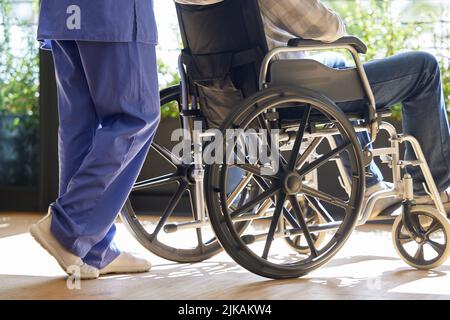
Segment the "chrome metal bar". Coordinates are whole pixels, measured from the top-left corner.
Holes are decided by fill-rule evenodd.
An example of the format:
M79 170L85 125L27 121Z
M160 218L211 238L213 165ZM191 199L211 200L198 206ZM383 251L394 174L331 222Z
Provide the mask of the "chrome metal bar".
M391 148L381 148L373 149L372 152L373 157L378 157L386 155L392 155L396 152L395 148L389 147Z
M187 87L187 81L186 74L183 62L182 61L182 54L180 54L178 60L178 71L180 76L181 94L181 98L182 110L184 111L188 111L189 109L189 101ZM187 132L191 132L192 128L191 129L191 124L188 118L186 117L182 117L183 119L183 127L185 130L185 134L187 130ZM188 138L190 141L190 137L185 137L183 138Z
M377 201L383 199L395 197L395 198L402 199L403 193L403 184L401 176L401 170L399 166L399 143L397 139L397 132L394 126L387 122L384 121L380 123L380 130L383 130L387 132L390 138L391 148L385 148L375 149L372 151L374 158L375 156L392 155L392 162L391 166L393 178L393 188L390 190L384 190L373 194L368 200L362 210L358 221L358 225L364 224L368 221Z
M304 147L301 151L302 155L301 156L298 160L296 165L298 170L303 166L305 162L311 160L317 148L323 140L324 139L322 136L321 138L307 139L309 143L308 145Z
M269 199L264 202L263 203L261 207L258 211L257 213L247 214L240 215L239 217L232 218L232 221L235 222L252 221L265 218L272 217L266 213L269 213L273 215L274 208L270 209L272 205L272 201Z
M332 231L338 229L343 222L339 221L335 222L317 225L308 226L310 233L321 232ZM304 234L303 230L299 229L288 229L290 230L279 231L274 234L275 239L285 238L293 236L303 235ZM251 237L253 239L253 243L263 241L267 238L268 234L266 233L261 233L254 235L244 235L243 238L247 237Z
M137 183L133 186L132 191L136 191L143 190L160 186L175 182L180 182L182 178L179 175L175 174L168 174L163 176L149 179L147 180L141 181Z
M305 133L304 139L318 138L326 138L341 134L339 130L337 129L325 129L312 133ZM295 132L296 130L294 129L292 130L288 130L287 129L286 133L281 133L279 136L279 142L283 142L284 143L289 142L291 141L291 137L287 132ZM356 133L363 132L367 132L369 128L362 126L355 126L354 129Z
M173 233L182 230L193 229L197 229L210 226L210 224L208 220L203 221L197 220L193 221L180 223L168 224L164 227L165 232L168 233Z
M399 142L397 139L398 134L396 128L391 124L384 121L380 123L380 130L384 130L389 134L390 138L391 148L395 149L392 154L392 168L394 188L397 189L402 186L401 169L398 165L400 158L400 153Z
M400 153L399 144L406 142L410 143L418 160L417 164L419 165L422 171L433 201L438 211L445 216L445 210L436 185L420 145L416 138L406 135L398 135L394 126L387 122L381 122L380 126L380 130L385 130L390 136L391 148L385 148L375 149L373 153L375 156L392 155L392 163L393 181L394 185L391 190L377 192L371 196L363 209L359 220L358 225L364 224L368 220L376 202L382 199L393 197L400 199L404 198L405 187L401 177L401 168L403 163L400 159Z
M249 173L251 174L247 174L243 180L241 180L241 181L235 189L229 196L227 200L227 207L228 207L235 201L237 197L241 192L248 184L252 178L253 176L253 174Z
M282 53L286 53L310 51L320 51L334 49L343 49L350 52L354 60L356 67L358 73L369 102L369 108L371 108L375 117L377 117L376 103L375 98L366 74L358 54L354 47L350 45L323 44L323 45L303 47L280 47L272 49L265 57L263 60L260 71L259 82L260 90L263 90L267 85L267 77L270 64L274 57ZM371 131L372 140L374 141L378 132L378 124L376 120L371 125L370 131Z
M203 164L203 148L202 139L198 130L193 130L192 136L193 134L194 156L194 168L193 177L195 181L195 199L196 203L195 205L197 213L197 218L202 222L206 221L206 212L204 182L204 176L205 172Z
M339 228L342 223L342 221L337 221L328 223L321 224L308 226L308 228L311 233L318 232L322 232L335 230ZM292 236L301 235L304 233L303 230L299 229L292 229L290 230L285 230L285 232L288 236Z
M432 198L437 210L443 215L446 216L445 208L441 200L439 191L437 187L421 147L418 141L415 137L407 135L399 135L399 139L400 143L406 142L410 143L413 149L418 160L421 161L420 167L424 176L426 184L430 192L431 198Z
M341 157L339 157L336 161L336 162L340 176L341 177L343 186L345 191L346 191L347 195L351 195L351 184L350 179L343 163ZM330 148L335 149L337 148L336 140L332 137L327 137L327 140L330 146Z

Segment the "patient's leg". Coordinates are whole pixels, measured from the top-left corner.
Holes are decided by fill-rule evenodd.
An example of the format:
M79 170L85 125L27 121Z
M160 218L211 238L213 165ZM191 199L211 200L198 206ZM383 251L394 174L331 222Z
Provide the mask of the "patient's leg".
M450 131L442 86L439 66L435 57L425 52L409 52L400 54L384 59L372 61L364 65L367 75L375 96L378 110L390 107L398 103L402 103L403 119L403 129L404 133L414 136L420 143L437 185L441 192L450 187ZM416 167L407 169L414 179L416 193L425 194L422 185L424 181L423 173ZM407 143L406 148L406 158L413 158L413 151ZM349 103L346 107L354 108L355 104Z
M308 57L320 62L332 68L339 69L343 69L349 67L349 65L345 59L343 55L333 52L326 52ZM366 187L369 188L375 186L384 180L384 178L379 168L373 160L368 169L366 180ZM368 132L361 132L357 134L359 140L362 147L369 145L369 149L372 149L372 145L370 143L370 138ZM348 175L351 170L348 157L346 153L343 153L342 156L344 165L346 169ZM340 138L335 138L336 142L338 145L342 142ZM356 122L352 122L356 125L359 124Z

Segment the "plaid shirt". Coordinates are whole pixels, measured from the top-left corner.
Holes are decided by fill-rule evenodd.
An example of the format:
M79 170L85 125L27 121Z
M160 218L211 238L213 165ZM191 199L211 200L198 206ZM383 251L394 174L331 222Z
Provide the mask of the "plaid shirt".
M333 42L346 34L345 25L338 15L327 7L319 0L259 0L259 3L265 27L265 32L267 37L269 48L272 48L285 45L289 39L300 37L307 39L311 39L320 40L326 42ZM176 2L184 4L203 5L214 4L225 0L175 0Z

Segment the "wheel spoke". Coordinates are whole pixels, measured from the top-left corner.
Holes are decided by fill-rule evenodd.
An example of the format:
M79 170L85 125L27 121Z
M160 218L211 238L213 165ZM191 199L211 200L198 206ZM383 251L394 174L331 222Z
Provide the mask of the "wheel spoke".
M181 177L177 174L169 174L167 175L161 176L138 182L133 186L132 191L138 191L153 188L158 187L169 184L174 182L178 182L180 181L182 177Z
M428 229L425 234L426 237L428 237L433 233L437 231L441 228L440 224L437 220L433 220L433 222Z
M433 250L437 252L440 257L443 253L445 249L445 245L438 243L432 240L428 239L427 243L433 248Z
M316 169L317 169L326 163L332 158L346 150L351 144L352 143L348 142L344 144L329 152L325 155L324 155L320 158L310 163L300 170L299 174L303 176L307 175L307 174Z
M312 188L308 187L304 185L302 188L302 192L309 196L317 198L323 201L342 208L346 209L353 209L353 207L347 202L343 201L343 200L336 197L328 194L319 190L316 190Z
M274 213L272 219L267 237L266 242L263 253L262 258L267 260L271 245L274 239L274 235L277 227L286 198L286 195L280 191L277 201Z
M301 228L301 227L289 210L286 209L286 207L283 208L283 213L287 221L290 223L293 228Z
M296 166L297 170L300 170L301 168L305 163L308 159L311 154L317 149L318 145L322 142L324 138L322 137L318 138L315 138L307 148L301 156L297 161Z
M404 245L413 241L415 240L413 239L412 239L410 235L406 234L403 234L403 233L398 236L398 239L401 245Z
M235 190L234 190L230 193L228 198L227 201L227 206L230 207L239 195L246 187L249 183L253 176L253 174L248 174L239 182L238 186L236 186Z
M253 176L253 180L255 181L259 188L263 189L262 190L271 188L272 185L270 184L265 180L263 180L267 177Z
M295 237L293 242L295 242L293 243L299 247L301 247L301 237L300 235Z
M296 138L289 161L288 166L288 170L292 171L295 169L297 161L303 140L305 131L306 130L311 112L311 106L308 105L304 111L304 113L300 124L297 133Z
M310 196L306 196L307 200L308 200L309 204L314 211L322 217L325 221L330 222L335 222L334 218L329 213L318 199Z
M240 208L229 215L234 218L235 218L242 214L246 213L253 208L268 198L273 196L273 195L279 191L279 188L272 188L270 189L265 191L259 195L257 196L252 200L248 202Z
M424 253L423 246L421 243L418 247L417 251L414 257L414 259L415 259L420 262L424 262L425 261L424 258Z
M268 140L267 143L269 148L267 149L272 150L272 146L274 142L273 140L272 142L272 137L271 132L273 131L269 127L266 120L260 115L259 117L258 115L258 122L261 127L262 128L267 131L268 134L267 135ZM280 153L278 148L274 148L277 150L277 154L275 156L279 157L281 165L285 168L287 164L287 162L286 160L281 153ZM273 154L272 157L274 156Z
M151 241L153 241L157 236L165 224L167 220L173 212L176 207L181 199L184 193L187 189L188 187L187 183L182 183L179 187L177 191L174 195L169 202L154 231L151 236Z
M174 158L179 164L181 163L181 159L173 154L173 153L166 148L154 142L153 142L151 146L155 151L159 154L168 162L175 166L177 166L176 165L173 160Z
M261 128L267 132L267 141L268 149L271 150L272 150L272 145L273 143L271 135L271 130L267 124L267 120L265 119L264 118L262 114L258 116L258 123Z
M298 203L296 196L294 195L295 196L290 196L289 199L302 229L303 230L303 234L306 240L311 252L311 256L313 257L317 257L318 253L314 243L314 241L308 227L302 212L302 210L299 204Z

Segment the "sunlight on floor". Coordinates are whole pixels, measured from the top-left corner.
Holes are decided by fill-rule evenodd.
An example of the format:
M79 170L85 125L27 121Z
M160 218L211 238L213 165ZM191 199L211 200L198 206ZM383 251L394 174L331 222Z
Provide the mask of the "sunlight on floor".
M0 299L32 298L43 299L106 299L110 298L131 299L215 299L219 298L230 299L405 299L413 298L426 299L450 299L450 262L434 271L417 271L406 265L396 254L391 242L390 227L385 225L365 226L354 232L346 246L325 266L301 279L278 281L264 279L250 273L234 263L226 254L222 253L207 261L195 264L178 264L156 257L138 244L121 223L118 225L117 244L124 250L136 252L150 259L154 266L152 272L138 275L115 275L102 278L98 281L86 281L82 283L82 290L68 290L66 286L66 278L59 266L27 233L28 225L39 219L40 215L4 214L0 216ZM283 250L284 242L276 241L276 250Z

